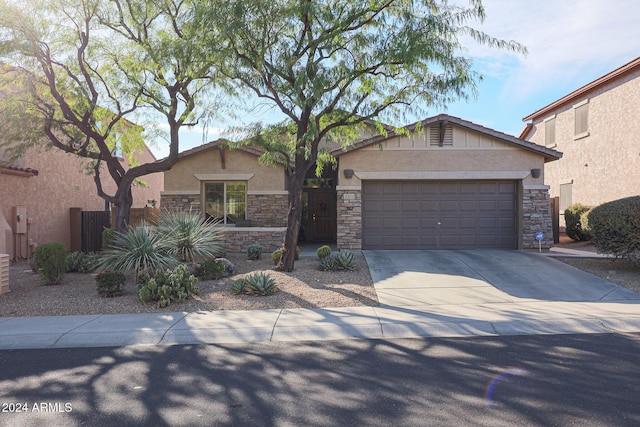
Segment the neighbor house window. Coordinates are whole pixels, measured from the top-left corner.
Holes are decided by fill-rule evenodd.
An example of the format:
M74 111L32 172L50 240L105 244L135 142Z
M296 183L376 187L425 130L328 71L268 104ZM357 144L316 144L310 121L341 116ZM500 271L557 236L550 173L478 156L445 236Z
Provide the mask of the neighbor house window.
M589 105L588 100L574 107L575 121L575 129L574 133L576 137L588 136L588 109Z
M244 220L246 212L246 183L240 182L211 182L204 184L205 211L207 219L214 219L226 224L235 224L237 220Z
M556 145L556 139L555 135L556 125L556 117L547 119L544 123L545 129L545 144L548 148Z

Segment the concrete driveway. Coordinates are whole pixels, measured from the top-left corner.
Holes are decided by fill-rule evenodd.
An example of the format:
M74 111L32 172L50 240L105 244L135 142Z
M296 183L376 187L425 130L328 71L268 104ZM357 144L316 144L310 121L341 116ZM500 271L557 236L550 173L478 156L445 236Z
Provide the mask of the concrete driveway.
M446 305L531 302L536 301L597 302L640 302L640 294L636 293L549 257L535 252L496 250L417 250L413 251L363 251L370 269L380 304L391 307L406 307L432 305Z

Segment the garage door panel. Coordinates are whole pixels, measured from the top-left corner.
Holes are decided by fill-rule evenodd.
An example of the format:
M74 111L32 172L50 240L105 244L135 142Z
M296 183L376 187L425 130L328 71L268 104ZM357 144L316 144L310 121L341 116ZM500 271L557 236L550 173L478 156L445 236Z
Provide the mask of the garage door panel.
M491 248L516 248L516 183L508 181L414 181L389 182L364 181L362 194L363 228L363 248L368 249Z

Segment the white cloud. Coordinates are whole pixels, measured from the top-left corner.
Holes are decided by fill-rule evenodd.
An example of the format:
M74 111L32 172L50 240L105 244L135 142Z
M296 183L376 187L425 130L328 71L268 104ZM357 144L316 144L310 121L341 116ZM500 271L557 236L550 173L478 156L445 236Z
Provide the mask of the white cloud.
M507 52L469 44L469 54L476 58L481 72L489 75L506 77L504 91L519 99L525 99L540 90L569 85L575 89L639 56L637 42L640 38L640 25L636 24L640 9L640 3L635 0L540 0L533 2L526 0L484 0L487 19L482 25L474 25L490 35L507 40L514 40L527 47L529 54L525 57L518 57Z

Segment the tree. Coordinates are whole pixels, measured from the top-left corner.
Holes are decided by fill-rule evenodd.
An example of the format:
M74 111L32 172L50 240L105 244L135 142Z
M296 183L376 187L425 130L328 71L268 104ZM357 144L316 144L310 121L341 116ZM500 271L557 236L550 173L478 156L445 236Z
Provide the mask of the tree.
M311 167L321 168L332 157L319 147L322 140L340 140L345 148L354 141L358 132L353 129L375 119L379 132L386 132L380 120L388 118L395 122L409 112L414 113L423 108L444 106L452 100L474 96L476 83L481 77L472 68L472 61L463 55L462 37L487 46L523 53L525 49L517 43L499 40L468 26L466 22L485 18L481 0L471 0L466 8L453 5L444 0L277 0L238 0L222 1L210 0L206 6L208 19L221 35L224 62L220 72L236 83L236 91L248 90L276 106L291 122L263 131L250 141L267 149L263 160L284 162L288 181L289 207L283 270L292 271L301 218L303 181Z
M117 207L116 230L126 231L132 200L131 186L137 179L147 174L168 170L179 158L179 131L182 126L191 125L212 112L197 103L197 98L206 96L212 83L211 76L215 54L208 48L203 56L197 41L203 30L196 27L200 21L194 19L194 1L74 0L54 0L42 2L12 2L2 0L0 4L0 60L9 66L3 70L3 88L17 98L7 97L7 111L15 113L5 115L6 128L18 131L6 133L10 144L25 140L19 129L31 124L29 145L40 139L37 135L44 135L53 146L93 161L93 172L98 195ZM124 168L114 150L132 151L143 142L141 128L126 119L134 114L138 118L163 116L169 128L169 157L152 162ZM118 188L113 195L103 191L101 174L103 164Z

